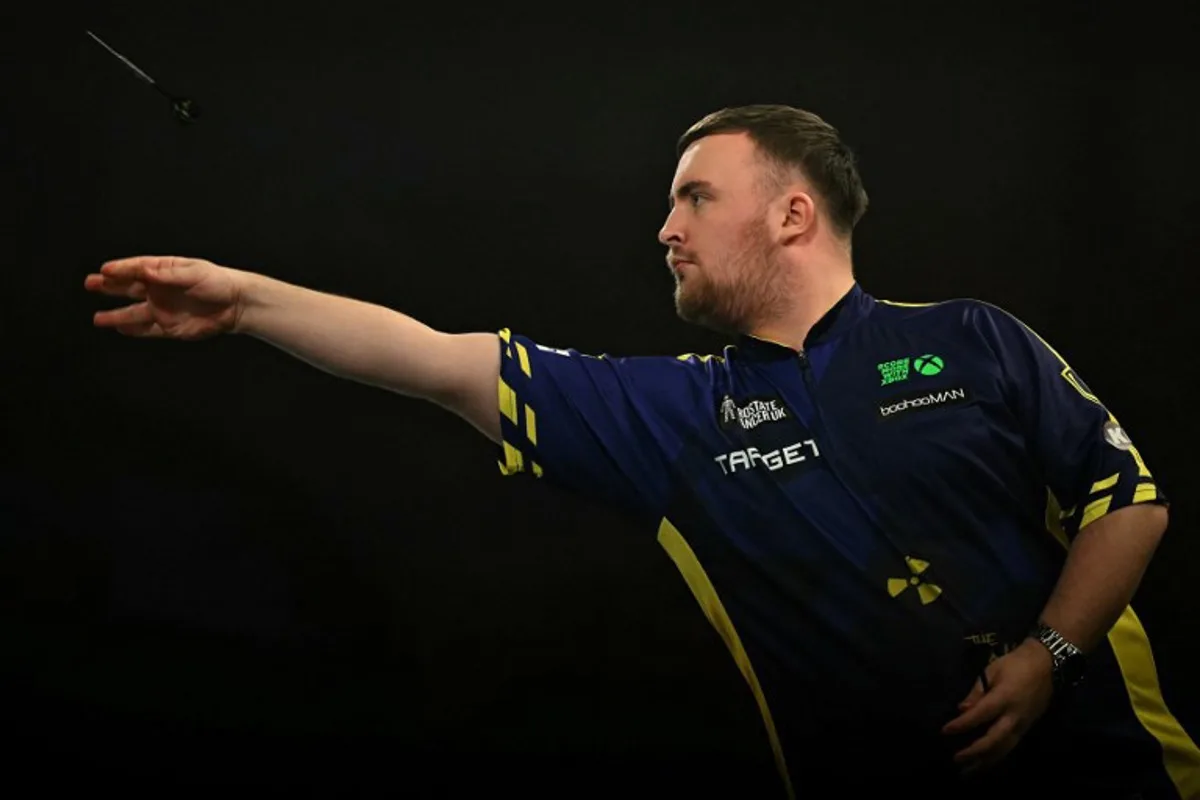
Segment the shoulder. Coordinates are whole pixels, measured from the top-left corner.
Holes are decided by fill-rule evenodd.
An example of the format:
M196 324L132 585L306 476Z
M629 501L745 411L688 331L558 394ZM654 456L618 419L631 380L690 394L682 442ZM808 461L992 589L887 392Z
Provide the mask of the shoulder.
M876 298L876 305L872 315L873 322L885 324L945 327L977 327L997 319L1006 324L1017 320L1012 314L999 306L977 298L957 298L928 302L915 302Z
M976 298L957 298L931 302L906 302L877 298L871 317L873 323L889 327L907 327L929 331L941 331L951 335L974 334L992 344L1001 341L1030 338L1044 342L1036 332L1013 312L999 305Z
M872 326L933 336L966 347L997 362L1012 364L1016 361L1027 361L1050 357L1061 361L1062 357L1043 337L1010 310L994 303L975 298L957 298L934 302L906 302L877 298L871 317Z
M737 369L735 348L730 346L717 353L690 352L674 354L648 355L600 355L597 360L609 364L631 386L655 396L660 401L666 403L706 399L714 391L719 391L730 384L732 372Z
M542 372L550 374L561 380L571 378L589 382L598 380L613 381L626 389L664 395L663 399L677 398L690 387L699 388L722 384L730 367L728 358L732 347L727 347L720 353L613 354L606 352L587 352L571 347L548 346L531 338L504 330L501 334L506 354L511 353L520 362L539 366Z
M884 324L930 326L973 342L988 353L998 362L1012 366L1019 363L1030 364L1046 362L1070 369L1065 359L1043 336L1009 309L990 302L972 298L959 298L935 303L905 303L879 299L873 317Z

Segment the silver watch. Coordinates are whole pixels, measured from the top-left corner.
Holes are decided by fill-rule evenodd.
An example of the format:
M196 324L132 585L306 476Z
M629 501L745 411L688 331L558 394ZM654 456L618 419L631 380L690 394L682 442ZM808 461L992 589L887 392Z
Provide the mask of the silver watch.
M1046 647L1052 658L1052 674L1055 688L1077 685L1083 678L1086 667L1086 657L1082 651L1053 628L1039 620L1029 635Z

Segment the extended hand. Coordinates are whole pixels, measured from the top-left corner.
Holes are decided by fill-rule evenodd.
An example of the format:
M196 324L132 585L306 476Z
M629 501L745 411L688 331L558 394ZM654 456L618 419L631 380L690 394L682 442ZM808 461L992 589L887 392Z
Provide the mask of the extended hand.
M955 762L964 765L964 772L968 773L994 765L1007 755L1048 707L1053 692L1052 661L1049 651L1039 642L1028 638L1020 646L988 665L985 672L991 688L985 693L978 681L959 707L962 713L943 728L944 735L959 734L989 723L987 731L981 737L955 755Z
M241 278L244 273L198 259L148 256L116 260L104 263L99 274L89 274L85 280L85 288L94 292L142 301L118 309L96 312L93 323L99 327L111 327L126 335L140 337L160 337L195 340L234 330L240 318L243 304Z

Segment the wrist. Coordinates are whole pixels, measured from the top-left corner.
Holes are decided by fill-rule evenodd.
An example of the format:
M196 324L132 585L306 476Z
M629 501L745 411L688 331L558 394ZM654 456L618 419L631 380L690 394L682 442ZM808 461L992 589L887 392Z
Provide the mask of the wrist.
M1050 651L1043 642L1039 640L1035 634L1031 632L1021 644L1020 647L1029 651L1038 662L1038 663L1043 664L1048 674L1052 670L1054 662L1053 656Z
M1035 664L1040 675L1057 687L1057 682L1054 672L1054 659L1047 647L1031 633L1019 646L1019 650L1024 650L1029 660Z
M235 316L231 332L235 334L254 334L254 322L258 311L266 304L270 291L270 279L260 274L226 267L234 284L235 302Z

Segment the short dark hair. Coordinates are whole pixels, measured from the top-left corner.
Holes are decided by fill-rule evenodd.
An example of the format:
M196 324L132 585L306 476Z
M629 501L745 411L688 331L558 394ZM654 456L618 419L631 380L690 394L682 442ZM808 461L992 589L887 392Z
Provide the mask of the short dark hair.
M677 154L681 155L695 141L714 134L742 132L747 134L780 179L787 168L797 168L810 181L824 201L827 214L837 232L847 238L867 209L868 198L857 169L855 155L841 139L837 130L814 113L789 106L760 104L726 108L710 113L691 126L678 140Z

